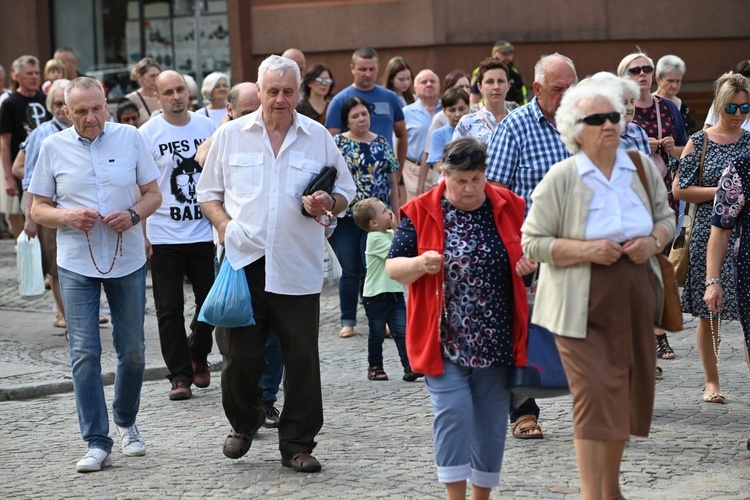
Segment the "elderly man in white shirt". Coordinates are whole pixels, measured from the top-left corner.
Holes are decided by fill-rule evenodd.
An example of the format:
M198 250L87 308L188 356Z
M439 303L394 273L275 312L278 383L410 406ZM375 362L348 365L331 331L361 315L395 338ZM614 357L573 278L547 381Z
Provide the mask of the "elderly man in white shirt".
M125 455L140 456L145 454L145 444L136 425L145 366L144 320L146 263L144 236L139 220L150 215L161 205L161 194L156 182L159 172L142 139L134 127L106 122L107 107L103 89L98 80L80 76L65 87L66 114L74 126L49 137L43 142L29 188L34 197L30 214L37 223L57 229L57 264L69 335L73 382L82 437L88 443L89 451L77 464L77 472L93 472L110 465L113 441L109 436L109 422L101 375L100 354L99 303L102 285L112 314L113 340L118 359L113 406L113 419L120 433L122 450Z
M225 360L222 376L222 395L224 410L232 428L222 450L227 457L237 459L247 453L255 433L266 419L258 381L265 368L264 349L269 327L278 335L286 371L285 400L279 423L279 446L282 464L302 472L318 472L322 465L311 454L316 444L314 440L323 423L323 414L318 349L319 299L323 281L324 224L346 208L355 195L355 186L345 162L327 130L316 122L296 113L301 78L297 64L288 58L270 56L258 67L261 110L223 125L215 134L197 190L202 211L216 228L227 259L234 269L244 268L252 298L256 325L237 328L216 328L216 341ZM319 190L309 196L302 196L304 189L325 165L336 167L337 177L332 194ZM313 217L302 216L302 207Z

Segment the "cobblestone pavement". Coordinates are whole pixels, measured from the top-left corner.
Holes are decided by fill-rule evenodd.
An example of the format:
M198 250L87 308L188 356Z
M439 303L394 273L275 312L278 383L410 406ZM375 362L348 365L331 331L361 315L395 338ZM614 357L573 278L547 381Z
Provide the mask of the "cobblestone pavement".
M314 452L324 465L319 474L299 474L281 466L275 430L261 429L247 456L235 461L224 458L220 449L229 427L222 412L218 372L208 389L196 389L191 401L169 402L152 307L147 310L147 374L138 422L149 448L146 457L125 457L116 445L112 467L94 475L75 473L75 462L85 454L85 444L81 442L69 373L67 345L59 329L53 329L50 295L30 302L17 298L13 241L0 241L0 385L2 429L1 498L380 498L440 498L445 492L436 480L431 435L432 411L424 383L402 383L394 343L386 341L385 368L393 380L384 383L366 380L366 323L361 311L356 337L339 339L336 291L325 290L321 306L321 362L326 420ZM750 379L743 359L740 326L731 322L722 328L721 370L726 406L701 402L702 374L693 334L694 324L689 322L687 331L669 336L678 359L660 362L666 373L659 381L651 437L633 439L626 448L621 477L624 495L629 498L699 499L708 498L750 498L750 454L745 445L750 433ZM510 438L507 443L501 484L491 498L579 498L579 484L572 443L571 398L565 397L540 402L545 440L521 441ZM103 370L111 382L114 360L109 326L103 327ZM112 385L106 385L107 398L111 403ZM221 358L214 353L210 359L217 366Z

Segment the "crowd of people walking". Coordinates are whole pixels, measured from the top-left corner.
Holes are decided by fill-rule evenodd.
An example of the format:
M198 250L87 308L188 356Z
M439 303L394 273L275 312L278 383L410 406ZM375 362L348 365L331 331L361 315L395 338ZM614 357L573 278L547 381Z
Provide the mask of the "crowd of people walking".
M258 67L258 81L232 84L227 73L207 74L199 90L193 79L145 57L131 71L140 88L125 96L110 113L103 84L78 72L74 51L61 47L43 69L35 56L21 56L11 65L11 92L0 94L0 151L3 167L2 209L14 236L38 237L56 305L55 324L67 329L79 425L89 451L75 466L78 472L94 472L111 465L113 447L99 361L102 288L107 298L119 362L112 411L124 455L145 455L146 443L137 426L143 370L146 279L150 269L162 354L169 373L169 401L187 400L212 382L207 358L215 342L224 360L221 378L222 404L230 428L221 452L232 460L246 455L260 426L278 428L280 463L298 472L315 473L324 467L313 453L324 420L318 347L320 294L324 283L324 254L331 248L341 270L338 282L341 339L356 338L358 308L363 305L368 321L367 352L362 354L363 376L376 383L389 380L383 366L383 338L394 338L406 383L424 379L434 411L433 433L438 480L450 498L487 498L500 481L506 437L542 440L543 403L514 395L509 384L514 369L527 366L530 324L552 331L573 399L573 436L583 499L621 498L619 471L628 437L649 435L661 361L677 357L660 322L665 283L656 256L669 252L677 231L687 231L689 257L681 310L697 318L696 340L706 383L697 401L725 405L718 372L722 321L740 320L750 349L746 236L740 230L747 216L743 186L750 185L750 62L744 61L718 78L705 128L695 131L695 113L679 95L686 62L670 53L655 61L641 50L628 55L610 70L580 79L574 61L559 52L539 57L529 86L515 66L513 43L500 39L472 71L453 70L442 79L428 67L415 72L404 57L390 58L381 74L379 54L371 47L357 48L351 58L352 83L344 85L323 60L309 66L298 48L267 57ZM253 314L242 325L211 324L198 318L221 265L244 281ZM183 291L186 281L193 288L196 310L186 330ZM283 410L276 409L276 396L283 382ZM195 110L198 91L206 106ZM531 312L527 291L537 296Z

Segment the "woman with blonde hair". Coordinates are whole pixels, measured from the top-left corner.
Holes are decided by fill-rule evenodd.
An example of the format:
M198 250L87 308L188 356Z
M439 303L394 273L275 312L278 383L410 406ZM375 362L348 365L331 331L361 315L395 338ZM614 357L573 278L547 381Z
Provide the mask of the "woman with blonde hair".
M135 103L139 110L139 126L149 120L153 112L162 109L161 105L155 96L156 90L156 79L161 71L161 65L153 59L147 57L140 60L134 67L131 72L131 80L137 80L140 86L138 89L124 96Z
M740 74L726 73L716 81L713 106L718 112L719 117L716 124L693 135L683 152L678 175L675 179L673 189L675 197L697 205L689 245L689 261L685 285L682 296L682 311L698 318L696 333L697 344L704 371L703 401L711 403L724 403L724 397L720 389L717 355L718 351L720 322L739 319L738 299L736 295L731 255L724 257L720 272L707 278L706 265L706 256L711 228L711 218L714 212L714 201L720 177L730 161L750 151L750 133L742 128L750 116L750 81ZM715 314L709 309L704 301L705 290L716 285L722 286L723 302L720 313ZM738 235L735 231L729 238L728 244L733 246Z

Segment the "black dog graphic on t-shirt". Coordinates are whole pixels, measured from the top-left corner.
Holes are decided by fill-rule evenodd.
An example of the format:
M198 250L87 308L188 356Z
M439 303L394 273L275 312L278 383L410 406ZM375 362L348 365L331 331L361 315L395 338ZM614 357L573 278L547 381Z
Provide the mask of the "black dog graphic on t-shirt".
M185 158L180 154L175 152L173 158L177 165L173 170L170 180L170 188L175 199L181 203L196 203L196 187L202 168L199 163L195 160L195 154L191 157Z

